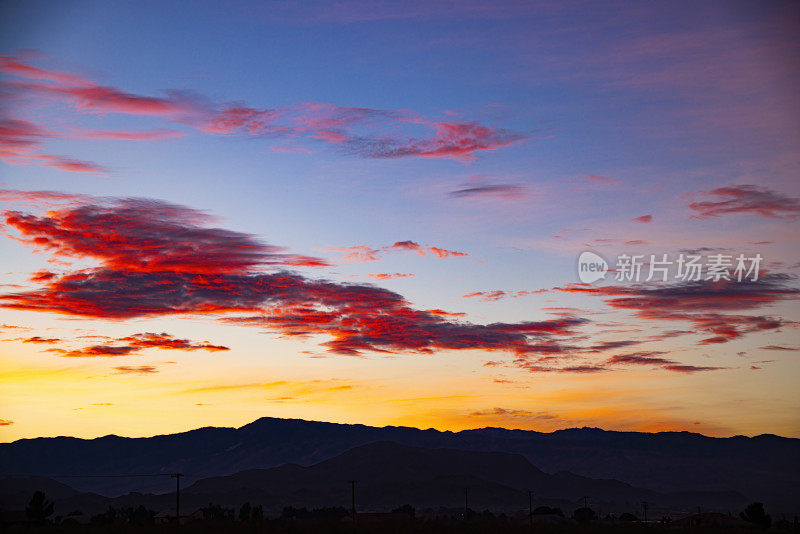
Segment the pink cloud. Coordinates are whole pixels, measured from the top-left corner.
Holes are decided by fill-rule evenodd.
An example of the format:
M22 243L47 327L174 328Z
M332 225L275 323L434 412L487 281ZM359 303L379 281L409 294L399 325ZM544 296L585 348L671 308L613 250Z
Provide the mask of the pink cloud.
M414 277L414 274L390 273L376 273L374 274L369 274L368 276L375 279L380 280L387 280L392 279Z
M699 193L708 196L716 197L716 200L699 201L690 203L688 207L697 213L696 217L701 218L717 217L722 215L742 213L747 214L758 214L766 217L775 218L784 217L793 219L800 216L800 199L788 196L760 186L746 184L723 187Z
M327 103L307 102L278 107L253 107L243 103L218 104L189 91L166 90L162 96L140 95L71 74L40 69L19 58L3 57L0 61L0 72L18 79L1 83L6 91L17 97L30 99L36 103L43 99L66 103L79 113L115 113L157 118L186 125L205 134L317 140L339 147L344 153L369 158L428 157L474 158L477 153L501 148L523 140L525 136L497 127L470 121L442 121L419 116L411 112L340 106ZM36 163L74 172L108 173L101 165L66 157L42 154L39 148L44 138L64 135L36 129L32 124L5 117L0 128L0 158L14 164ZM184 135L178 131L161 129L139 132L103 131L72 135L77 138L139 141L164 139Z

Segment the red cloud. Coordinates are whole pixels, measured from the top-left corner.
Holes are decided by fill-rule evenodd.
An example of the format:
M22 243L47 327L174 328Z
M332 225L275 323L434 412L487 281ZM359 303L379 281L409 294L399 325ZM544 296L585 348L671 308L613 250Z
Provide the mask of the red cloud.
M41 144L44 139L57 136L51 132L45 130L30 122L0 116L0 160L13 164L18 164L22 165L33 164L57 168L64 171L96 173L102 175L107 175L107 169L97 164L68 157L41 153Z
M40 282L48 280L57 277L55 273L45 270L41 270L34 273L30 276L30 280L36 282Z
M446 249L434 246L422 246L413 241L408 240L396 242L392 245L376 249L363 245L347 247L341 247L329 248L326 250L345 253L341 261L354 262L359 262L378 261L384 252L396 250L407 251L412 251L421 256L433 255L440 258L455 257L467 257L468 253L460 252Z
M62 101L73 105L78 112L115 113L155 117L187 125L199 132L217 135L240 135L314 139L339 146L344 152L370 158L421 157L473 157L476 152L497 149L522 140L524 136L496 127L470 122L445 122L422 118L409 112L340 106L324 103L303 103L275 108L260 108L239 104L221 105L187 91L168 91L162 96L147 96L131 93L119 88L104 85L80 76L38 68L18 58L1 57L0 72L22 80L3 82L4 90L17 96ZM56 134L31 130L31 124L6 118L3 122L12 123L5 133L0 129L0 159L17 164L35 163L73 171L107 173L102 166L65 157L42 154L37 150L42 139ZM145 132L99 132L80 135L76 137L130 140L149 140L182 135L178 132L161 130ZM411 135L409 125L434 131L425 135Z
M563 367L555 367L544 365L538 362L531 361L526 359L519 359L514 361L514 365L527 371L541 373L548 372L571 373L586 374L608 371L608 368L598 365L575 365Z
M39 336L35 336L22 340L23 343L50 344L52 344L62 341L57 338L43 338Z
M649 214L647 215L643 215L632 219L633 222L644 223L650 223L652 220L653 216Z
M185 136L186 134L177 130L161 129L155 129L157 130L139 131L111 130L102 130L90 131L72 135L74 137L83 139L106 140L146 141L150 141L175 138Z
M2 213L7 225L19 230L21 240L63 256L95 258L109 269L148 272L190 272L195 273L240 272L258 265L285 265L324 266L326 262L322 259L283 253L281 248L264 244L248 235L221 229L197 226L209 217L195 210L158 201L137 199L121 199L108 204L92 204L52 211L42 217L11 211Z
M96 112L159 116L178 116L191 113L199 109L196 101L185 94L178 92L171 92L165 97L152 97L137 95L112 87L100 85L94 82L75 84L30 82L13 82L5 85L22 93L30 94L62 100L75 105L78 110Z
M781 217L796 218L800 213L800 199L789 197L766 188L753 185L738 185L718 188L710 191L703 192L703 194L714 196L720 199L689 203L689 208L697 212L699 218L714 217L734 213L752 213L774 218Z
M474 298L479 297L485 301L495 301L499 300L507 295L504 291L499 290L495 291L487 292L477 291L466 294L461 297L465 298Z
M734 280L701 281L651 287L641 286L592 286L576 284L555 288L556 291L591 294L607 298L606 302L614 307L654 312L682 311L686 312L742 310L755 309L785 300L794 300L800 298L800 290L786 285L791 279L788 275L770 274L762 277L756 282L745 280L738 282Z
M60 353L62 356L71 357L116 356L122 356L136 354L140 349L152 348L189 351L202 350L212 352L229 350L228 347L211 344L207 342L199 343L194 343L189 340L176 338L166 333L140 333L118 339L104 338L110 343L123 343L123 345L116 345L108 344L92 346L74 350L52 349L47 351ZM43 340L34 342L43 343L53 343L62 340Z
M637 286L626 287L620 286L595 287L577 284L554 289L558 291L591 294L606 298L605 302L614 308L631 310L640 318L669 321L687 321L693 323L698 330L711 333L712 337L702 340L701 344L722 343L738 338L747 333L776 330L784 326L797 326L797 323L773 317L733 314L729 311L752 310L782 301L800 299L800 290L786 285L790 279L787 275L769 274L754 282L745 280L741 282L722 280L718 282L703 281L653 287Z
M432 138L400 139L395 138L365 137L351 139L346 145L352 153L371 158L393 158L413 156L432 157L465 157L482 150L492 150L510 145L524 139L524 136L497 127L489 127L474 123L458 123L438 122L432 124L437 131Z
M199 343L193 343L189 340L185 339L177 339L166 333L139 333L118 340L118 341L127 343L131 346L139 348L153 348L190 351L195 350L204 350L212 352L231 350L226 346L214 345L207 342Z
M437 247L424 247L412 241L399 241L387 248L391 249L410 250L422 256L426 256L428 254L432 254L438 256L439 258L454 257L464 257L469 255L466 253L449 250Z
M445 317L461 317L466 316L466 313L460 312L449 312L439 309L431 309L426 311L434 315Z
M51 312L84 317L114 319L182 314L246 312L250 315L225 318L231 323L257 326L289 336L329 335L332 339L322 344L339 354L358 354L361 350L425 352L468 349L507 351L522 355L538 353L554 354L565 351L553 337L569 336L588 320L574 317L562 317L548 321L479 325L453 320L441 312L415 310L398 294L375 286L316 281L289 272L258 272L262 266L290 263L277 247L266 246L247 234L198 226L208 218L196 210L155 201L129 199L69 206L42 217L16 212L6 212L6 223L20 232L22 241L65 256L97 259L103 266L45 278L40 289L0 295L0 307ZM162 334L142 334L121 339L125 346L102 345L63 353L70 356L121 355L146 347L217 350L224 348L207 344L194 344ZM390 247L444 256L464 254L405 241Z
M137 349L136 347L128 346L97 345L79 349L67 351L56 349L49 349L52 351L58 352L67 357L108 357L125 356L134 353Z
M668 365L676 363L671 360L656 356L664 353L660 351L652 351L650 352L641 352L614 356L608 360L607 364L627 364L650 365Z
M650 352L642 352L615 356L609 359L606 363L611 365L618 364L654 365L670 371L682 373L691 373L727 369L723 367L697 366L681 364L672 360L658 357L665 352L657 351Z
M688 365L674 364L676 365L665 365L664 368L671 371L683 373L691 373L709 371L726 369L722 367L700 366Z
M90 203L94 200L90 196L52 191L32 191L5 189L0 189L0 201L17 202L39 206L53 207L68 204L83 204Z
M362 350L430 352L443 349L470 349L511 351L521 354L559 351L561 347L549 337L570 335L573 329L586 323L586 319L567 317L549 321L479 325L446 320L441 314L411 309L398 294L381 288L310 280L289 273L196 275L188 273L121 272L104 269L93 269L50 280L42 290L0 296L4 307L100 318L126 318L194 313L222 313L234 311L253 311L259 315L226 318L229 323L256 326L293 336L328 334L334 339L323 344L333 352L355 355Z
M401 278L414 277L414 274L390 273L377 273L373 274L369 274L368 277L380 280L385 280Z
M549 290L543 289L538 290L526 291L510 291L508 292L500 290L482 292L484 291L477 291L462 295L462 298L480 298L484 301L496 301L505 298L515 298L537 294L545 293Z
M379 249L373 249L364 245L357 245L359 246L330 248L326 250L337 252L343 252L344 254L341 261L354 262L360 262L377 261L382 251Z
M71 74L46 70L29 65L14 57L6 56L0 56L0 72L29 79L45 80L66 85L83 85L91 83L85 78Z
M151 374L159 372L156 366L118 366L113 368L123 374Z

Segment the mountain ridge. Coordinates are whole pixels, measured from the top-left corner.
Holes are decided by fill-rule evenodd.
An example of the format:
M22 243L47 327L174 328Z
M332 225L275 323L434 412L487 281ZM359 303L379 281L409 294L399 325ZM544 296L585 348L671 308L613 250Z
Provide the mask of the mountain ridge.
M205 430L241 430L258 423L279 421L286 422L299 422L316 424L377 429L390 429L413 430L424 432L431 431L443 434L458 434L487 431L514 432L543 435L556 435L564 433L595 431L606 434L631 435L688 435L717 440L775 438L800 441L800 438L767 433L750 436L739 434L728 436L712 436L686 430L653 432L614 430L586 426L580 427L569 427L548 432L517 428L511 428L490 426L456 431L446 430L439 430L432 427L424 428L401 425L391 425L377 426L354 423L343 423L295 418L281 418L265 416L239 426L217 426L211 425L170 433L139 436L126 436L113 433L89 438L62 435L50 436L40 436L29 438L21 438L7 442L0 442L0 446L19 442L49 439L69 439L87 441L111 438L132 439L146 439L182 435Z
M203 478L226 475L250 469L263 469L290 463L307 466L334 457L360 445L380 441L390 441L409 446L484 451L497 451L520 454L546 473L568 472L591 478L613 479L661 492L735 490L755 500L798 502L800 474L800 440L772 435L717 438L691 432L670 432L648 433L609 431L593 428L566 429L549 433L492 427L455 432L399 426L376 427L361 425L263 417L240 427L204 427L181 433L134 438L111 435L90 439L68 437L28 438L0 445L0 473L47 476L77 474L188 473L187 483ZM162 480L76 479L75 489L112 495L135 491L169 491L170 487Z

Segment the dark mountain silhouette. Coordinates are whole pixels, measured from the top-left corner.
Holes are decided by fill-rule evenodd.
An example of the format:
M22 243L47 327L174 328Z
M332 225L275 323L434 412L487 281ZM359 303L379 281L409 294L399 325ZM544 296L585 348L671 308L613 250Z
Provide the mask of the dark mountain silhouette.
M587 494L594 495L593 502L607 510L623 509L646 499L655 506L693 507L698 496L709 506L737 509L748 503L743 495L733 492L710 492L689 497L681 494L666 494L632 486L615 480L592 479L564 472L553 474L543 473L520 454L412 447L391 442L377 442L357 447L335 457L307 467L291 464L263 470L249 470L230 475L199 480L182 491L182 501L187 508L213 502L227 506L237 506L246 501L262 504L273 513L288 505L299 507L348 506L350 501L349 479L356 479L359 509L388 510L402 503L409 503L416 507L464 507L464 488L469 488L470 501L475 508L514 511L527 505L527 489L535 488L539 499L571 505ZM109 506L135 506L140 504L157 509L168 508L174 501L174 494L151 495L131 494L115 498L104 498L94 494L72 495L57 501L59 510L75 509L100 511Z
M738 491L746 496L789 511L800 501L800 440L769 435L750 437L713 438L687 432L642 433L605 431L589 428L563 430L550 433L490 428L452 433L401 427L374 427L281 419L263 418L240 428L203 428L184 433L143 438L104 437L91 440L64 437L28 439L0 445L0 474L28 474L37 475L182 472L191 475L186 481L291 463L308 466L334 457L360 445L381 441L390 441L411 446L479 451L499 451L520 454L547 473L566 471L594 478L615 479L661 492ZM113 495L133 491L160 492L172 490L174 481L165 479L70 479L68 483L77 489Z
M480 507L519 507L527 498L527 489L536 488L537 495L551 499L574 501L587 492L596 496L596 501L617 502L647 499L672 504L683 503L682 495L664 494L632 486L615 480L593 479L563 472L552 475L539 470L522 455L502 452L483 452L452 449L429 449L402 445L392 442L377 442L357 447L333 458L308 467L291 464L266 470L249 470L229 476L206 478L187 488L186 493L215 494L233 492L245 488L258 490L273 495L300 497L299 505L313 495L315 504L323 505L326 497L333 494L349 497L349 487L342 482L353 478L359 483L359 501L366 506L391 506L403 501L418 506L462 506L464 488L469 487L473 502ZM732 492L707 495L716 504L744 503L746 497Z

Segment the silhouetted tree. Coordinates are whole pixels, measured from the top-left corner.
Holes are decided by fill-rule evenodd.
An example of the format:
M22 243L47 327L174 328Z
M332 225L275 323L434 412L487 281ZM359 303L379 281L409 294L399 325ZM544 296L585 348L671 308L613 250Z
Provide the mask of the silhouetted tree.
M310 515L309 511L305 507L301 508L296 508L292 506L286 506L283 510L280 517L284 519L307 519Z
M223 508L222 506L211 503L209 505L202 509L203 515L205 520L216 521L229 521L234 519L234 509Z
M638 521L638 518L633 514L627 512L620 515L619 520L622 521L629 522Z
M123 522L128 524L140 526L152 524L154 523L154 517L157 513L153 510L149 510L142 505L140 505L136 508L130 507L121 510L120 516Z
M588 522L597 519L597 515L594 510L588 507L583 507L576 509L573 513L573 517L577 522L582 523Z
M26 515L31 521L40 522L46 521L48 517L52 515L54 510L54 502L47 500L45 494L40 491L35 491L26 508Z
M239 515L238 517L239 521L245 522L250 520L252 508L249 502L245 502L241 507L239 511Z
M259 505L252 508L250 515L251 521L259 522L263 520L264 516L262 505Z
M762 527L763 528L770 528L772 521L770 515L766 514L763 503L759 502L754 502L747 506L747 508L739 514L741 518L746 521Z
M244 522L252 522L259 521L263 520L263 509L261 505L255 506L251 506L250 502L246 502L240 508L238 517L239 521Z

